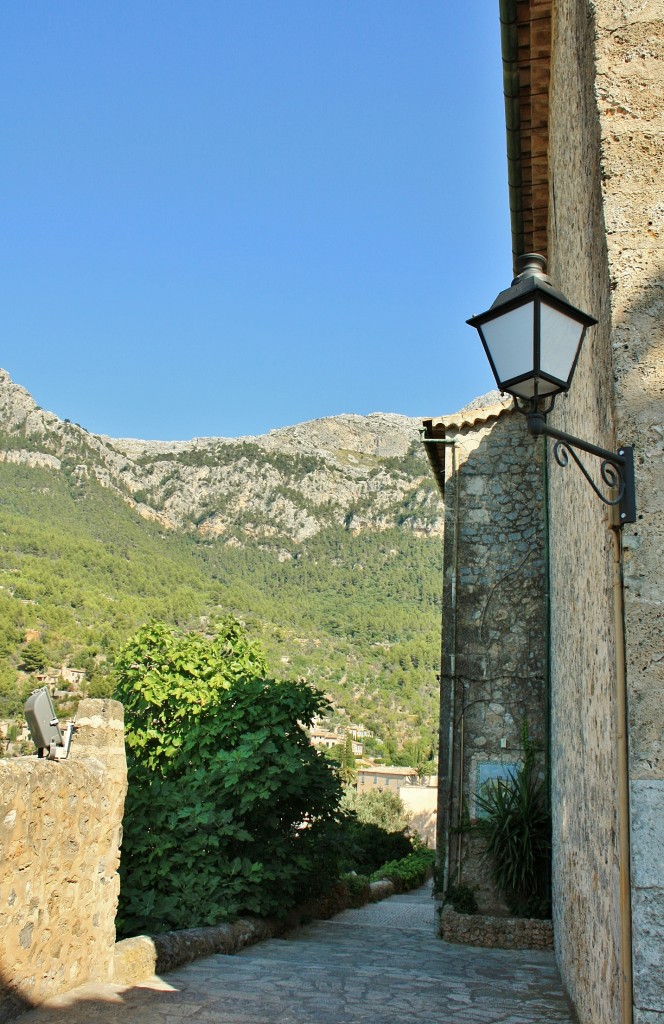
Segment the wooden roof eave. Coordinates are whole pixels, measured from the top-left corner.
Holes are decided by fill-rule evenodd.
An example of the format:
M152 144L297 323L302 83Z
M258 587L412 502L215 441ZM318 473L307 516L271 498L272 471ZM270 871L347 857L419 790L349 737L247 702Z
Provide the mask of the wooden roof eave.
M435 429L433 419L423 420L423 426L420 432L422 441L430 464L441 494L444 498L445 490L445 459L446 439L444 429Z
M513 260L527 252L537 252L547 256L548 228L548 96L551 54L551 14L552 0L499 0L507 149L508 182Z

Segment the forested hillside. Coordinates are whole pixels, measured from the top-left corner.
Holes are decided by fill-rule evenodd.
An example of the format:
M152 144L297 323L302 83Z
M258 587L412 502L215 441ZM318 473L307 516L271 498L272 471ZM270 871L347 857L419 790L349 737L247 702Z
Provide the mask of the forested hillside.
M25 391L8 382L23 404L24 416L4 390L0 463L0 718L18 706L38 664L83 666L92 692L103 692L115 653L137 626L151 618L194 628L232 611L265 646L273 675L305 678L328 692L341 708L388 740L390 754L410 742L426 757L435 734L441 552L437 499L410 420L386 416L366 426L359 417L306 425L254 439L177 443L109 442L37 409ZM249 501L247 480L261 490L261 501ZM165 499L163 478L169 474L176 491ZM194 495L195 510L187 512L182 500L185 493Z

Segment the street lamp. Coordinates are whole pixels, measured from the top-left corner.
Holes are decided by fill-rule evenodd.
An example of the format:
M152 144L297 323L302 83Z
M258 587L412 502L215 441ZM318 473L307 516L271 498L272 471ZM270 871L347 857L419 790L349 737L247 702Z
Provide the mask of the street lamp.
M555 440L553 455L560 466L568 466L570 456L580 469L597 495L605 504L618 507L619 525L636 521L633 455L632 447L623 446L615 453L548 426L546 417L553 407L557 395L569 390L587 328L597 323L596 319L571 305L562 293L555 289L545 272L546 259L538 254L526 254L517 260L517 275L509 288L500 293L489 310L468 320L468 324L477 328L499 389L514 396L516 409L526 416L528 431L535 436L547 435ZM602 493L577 455L575 448L601 459L600 473L603 483L615 493L610 497Z

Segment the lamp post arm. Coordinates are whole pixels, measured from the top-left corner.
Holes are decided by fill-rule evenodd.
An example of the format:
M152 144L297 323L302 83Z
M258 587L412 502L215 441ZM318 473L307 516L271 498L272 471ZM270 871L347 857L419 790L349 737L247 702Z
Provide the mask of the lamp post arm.
M622 446L615 452L590 443L548 425L544 412L531 411L526 414L527 428L531 435L551 437L555 442L553 452L556 462L562 467L567 467L571 456L597 495L606 505L618 507L619 517L618 525L622 526L627 523L634 523L636 519L635 482L633 451L632 446ZM610 498L603 494L595 483L576 453L576 448L601 460L600 471L603 483L611 489L617 489L616 497Z
M599 458L605 459L615 465L624 466L626 462L625 449L621 448L617 454L609 450L592 444L548 425L544 416L541 412L527 413L527 427L532 436L538 436L545 435L584 451Z

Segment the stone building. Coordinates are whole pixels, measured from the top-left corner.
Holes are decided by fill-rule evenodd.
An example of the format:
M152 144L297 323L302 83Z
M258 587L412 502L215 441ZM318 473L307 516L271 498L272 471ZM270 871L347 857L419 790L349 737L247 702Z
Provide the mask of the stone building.
M509 192L514 256L537 251L548 258L548 274L573 304L599 320L586 338L569 396L557 402L550 424L615 452L620 443L635 446L638 521L621 529L613 528L607 511L576 468L547 465L545 493L549 602L548 659L553 855L553 914L557 962L582 1024L654 1024L664 1019L664 647L661 635L664 600L664 325L664 278L661 239L664 228L664 2L653 0L500 0L506 108ZM516 415L504 419L516 437L527 436ZM470 498L458 515L462 523L473 507ZM494 295L477 296L478 306L492 302Z
M476 797L495 781L515 774L521 761L523 731L538 752L542 777L546 775L547 731L545 520L543 447L532 442L508 404L496 395L454 416L425 421L425 446L444 499L444 569L440 715L439 847L444 871L443 886L464 884L473 888L481 913L507 910L493 886L475 833L464 826L480 816Z

